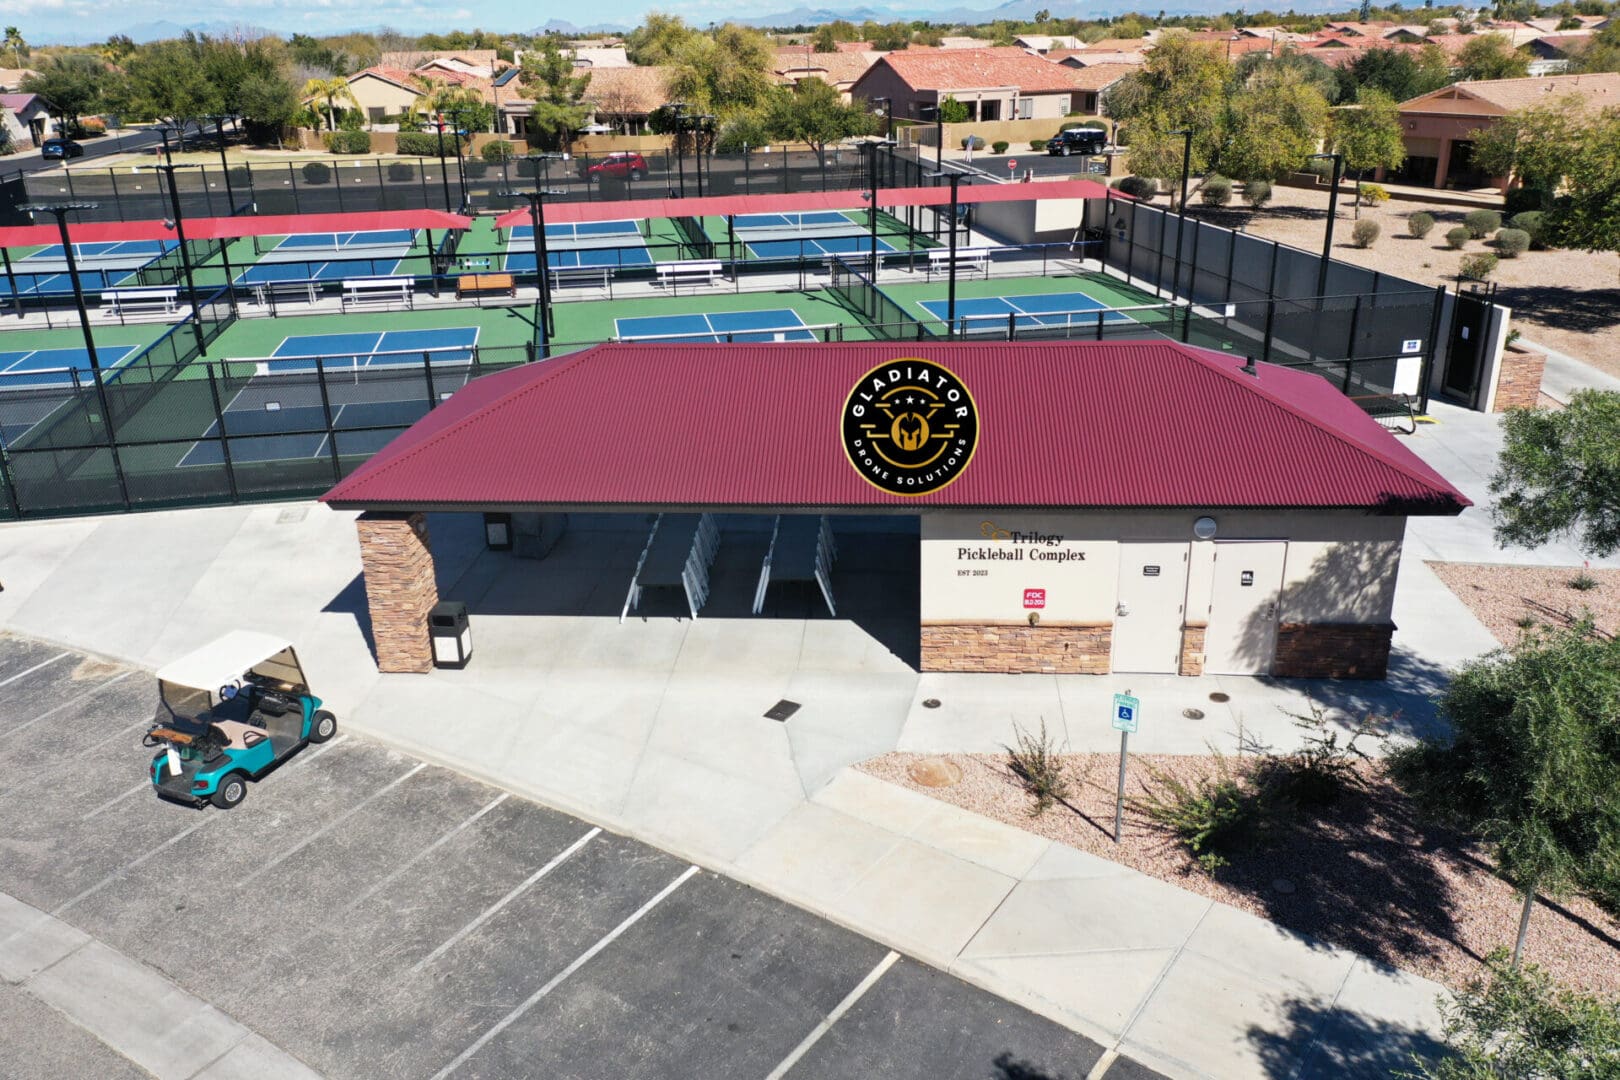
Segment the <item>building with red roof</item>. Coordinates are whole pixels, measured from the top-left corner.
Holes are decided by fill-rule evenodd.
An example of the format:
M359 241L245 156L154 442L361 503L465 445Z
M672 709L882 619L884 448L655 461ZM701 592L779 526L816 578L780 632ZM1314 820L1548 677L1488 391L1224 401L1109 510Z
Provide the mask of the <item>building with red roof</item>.
M881 55L850 88L851 97L871 101L882 97L893 101L893 116L910 119L925 119L924 106L936 106L949 95L968 107L970 121L993 121L1023 119L1060 119L1068 115L1076 89L1070 69L1015 47L990 47L975 49L934 49L914 48Z
M913 515L920 519L918 620L923 670L979 671L1246 673L1314 677L1383 677L1389 649L1395 575L1408 515L1457 515L1469 501L1322 377L1165 341L1091 343L609 345L474 380L324 495L333 507L364 510L359 525L374 636L383 670L427 670L427 611L439 600L423 513ZM943 440L925 475L881 448L905 446L910 427L867 423L865 440L849 426L864 401L942 397L959 394L918 438ZM925 494L895 493L936 473L946 482Z

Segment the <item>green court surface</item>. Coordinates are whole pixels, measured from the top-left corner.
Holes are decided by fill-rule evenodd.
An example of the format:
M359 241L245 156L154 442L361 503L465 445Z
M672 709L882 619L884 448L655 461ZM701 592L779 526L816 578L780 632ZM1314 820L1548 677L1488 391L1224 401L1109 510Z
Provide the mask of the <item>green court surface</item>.
M839 253L865 254L871 226L864 210L842 211L850 222L848 230L813 229L802 232L745 229L735 233L735 257L739 260L796 258L816 259ZM939 242L920 232L914 234L903 221L881 210L878 216L878 239L890 252L919 251L939 246ZM717 256L731 259L727 219L722 216L707 216L699 220L706 234L715 243ZM818 250L817 240L834 236L840 238L827 246L825 252ZM758 251L751 245L756 237L762 243Z
M871 336L858 318L825 292L800 293L756 292L746 293L624 299L556 304L554 311L556 352L564 352L612 339L616 332L615 319L787 309L795 312L805 325L839 324L845 327L844 336L847 341L871 341Z
M75 322L72 326L49 329L0 329L0 352L20 352L49 349L74 349L83 347L83 332ZM172 323L143 323L124 326L98 325L93 328L93 338L98 345L120 346L135 345L143 348L155 341L171 328ZM64 317L74 319L72 309L68 309Z
M479 329L478 342L481 358L487 363L513 363L525 358L524 351L535 338L532 305L504 308L484 308L469 306L434 311L377 312L240 319L225 330L211 345L206 356L210 361L270 357L287 337L314 335L379 333L422 329L474 327ZM180 378L203 377L196 361Z
M1151 294L1104 275L1082 274L1068 274L1042 277L984 278L958 277L956 293L959 300L995 297L1039 297L1043 295L1084 293L1106 308L1162 307L1165 302ZM935 317L920 303L941 301L949 295L949 281L943 276L936 273L931 281L924 280L915 284L884 282L880 287L882 292L901 305L907 315L921 321L934 321ZM1131 318L1150 324L1168 320L1168 316L1160 311L1132 313Z

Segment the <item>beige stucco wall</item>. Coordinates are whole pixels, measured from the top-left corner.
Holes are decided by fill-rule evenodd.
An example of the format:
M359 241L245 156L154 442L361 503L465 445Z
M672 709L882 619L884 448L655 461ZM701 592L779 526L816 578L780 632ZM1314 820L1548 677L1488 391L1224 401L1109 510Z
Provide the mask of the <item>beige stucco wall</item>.
M375 77L367 76L355 80L348 85L361 112L368 115L371 109L380 108L387 114L401 114L414 104L420 95ZM324 99L316 99L317 107L324 109Z

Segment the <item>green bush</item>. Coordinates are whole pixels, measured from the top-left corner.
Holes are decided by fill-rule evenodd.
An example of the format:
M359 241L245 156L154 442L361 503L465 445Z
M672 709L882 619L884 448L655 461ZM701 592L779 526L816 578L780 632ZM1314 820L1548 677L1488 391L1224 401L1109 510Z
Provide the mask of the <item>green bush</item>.
M1388 191L1380 185L1368 182L1358 184L1358 197L1366 204L1376 206L1388 201L1390 197Z
M1370 248L1380 235L1381 229L1377 222L1369 219L1363 219L1355 222L1352 228L1352 243L1358 248L1365 249Z
M439 155L440 140L441 136L437 133L415 132L400 131L396 137L398 152L403 155L435 157ZM455 153L455 140L457 136L447 130L443 137L444 154L447 158Z
M1244 183L1244 199L1254 210L1259 210L1271 200L1273 193L1271 182L1264 180L1251 180Z
M1461 249L1473 235L1466 226L1455 226L1447 231L1445 235L1446 243L1453 249Z
M517 155L512 143L502 140L487 142L480 150L480 155L483 161L490 164L500 164Z
M1498 264L1498 256L1488 253L1478 253L1465 256L1460 260L1459 269L1460 277L1471 280L1484 281L1494 272Z
M987 144L985 140L981 137L976 135L969 135L963 137L960 142L961 148L965 150L970 149L977 151L983 150Z
M322 162L311 161L302 166L301 172L305 182L312 185L324 184L330 182L332 173L331 168Z
M1545 213L1538 210L1522 212L1514 215L1508 220L1508 226L1512 229L1523 231L1529 235L1532 247L1538 249L1545 246L1546 238Z
M522 156L515 159L513 171L517 177L524 178L533 178L539 174L539 166L535 159L526 156Z
M1005 747L1009 769L1036 800L1030 816L1039 816L1055 802L1065 799L1069 792L1067 779L1064 775L1062 760L1046 729L1043 717L1038 736L1027 731L1015 724L1016 747Z
M1505 228L1498 231L1495 238L1495 245L1503 258L1516 258L1531 247L1531 235L1522 229Z
M389 181L398 182L411 181L415 176L415 172L411 164L400 161L393 161L387 164L386 174Z
M478 158L467 158L463 164L463 169L467 177L471 179L481 179L486 175L490 167L488 163Z
M1407 226L1409 234L1415 238L1421 239L1427 236L1432 230L1435 224L1435 219L1430 213L1420 211L1412 214L1407 219Z
M1333 165L1332 161L1312 160L1305 164L1303 171L1316 176L1319 180L1331 184L1333 172Z
M1347 790L1366 787L1366 781L1358 766L1371 756L1357 745L1361 738L1383 739L1392 724L1389 717L1374 713L1367 714L1351 730L1350 737L1341 743L1339 729L1330 722L1326 710L1313 699L1309 701L1309 714L1288 714L1302 734L1299 738L1299 749L1279 756L1267 750L1256 768L1255 781L1277 804L1314 808L1331 805Z
M1047 151L1048 140L1032 140L1030 143L1031 150L1037 153Z
M1150 201L1157 193L1157 182L1149 178L1134 176L1129 176L1121 179L1118 183L1118 189L1124 194L1145 201Z
M1502 215L1498 212L1493 210L1479 209L1467 213L1464 218L1464 224L1472 239L1481 239L1501 228L1502 224Z
M1073 124L1065 125L1066 128L1084 128L1108 131L1108 122L1103 120L1092 119Z
M340 130L329 134L330 138L329 148L335 154L359 155L372 153L371 134L363 130Z
M992 153L998 155L1005 154L1009 147L1009 142L1002 140L997 140L991 144Z
M1227 205L1231 199L1233 187L1231 179L1216 174L1207 178L1201 190L1201 195L1204 205L1212 207Z
M1152 782L1146 786L1146 795L1129 799L1130 807L1170 831L1190 852L1209 875L1228 863L1228 854L1252 841L1264 822L1265 806L1262 795L1231 770L1224 757L1216 756L1214 771L1189 783L1150 766L1148 772Z
M1551 203L1550 197L1540 189L1535 188L1515 187L1509 189L1504 198L1504 214L1510 217L1526 211L1539 211Z

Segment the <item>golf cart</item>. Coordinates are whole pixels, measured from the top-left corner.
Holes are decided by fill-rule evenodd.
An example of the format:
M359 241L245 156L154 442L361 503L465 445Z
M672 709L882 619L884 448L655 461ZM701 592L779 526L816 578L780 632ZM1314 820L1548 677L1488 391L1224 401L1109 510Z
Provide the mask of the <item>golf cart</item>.
M309 743L324 743L336 733L336 719L309 690L293 647L284 638L248 631L234 631L158 670L160 701L153 725L143 738L143 745L158 748L149 773L159 797L199 807L206 801L223 810L238 805L246 795L248 779L256 779Z

